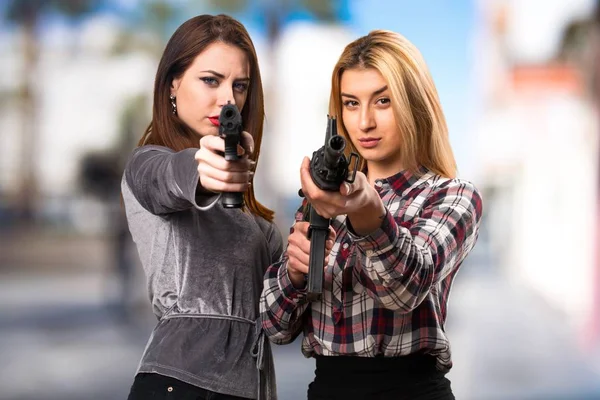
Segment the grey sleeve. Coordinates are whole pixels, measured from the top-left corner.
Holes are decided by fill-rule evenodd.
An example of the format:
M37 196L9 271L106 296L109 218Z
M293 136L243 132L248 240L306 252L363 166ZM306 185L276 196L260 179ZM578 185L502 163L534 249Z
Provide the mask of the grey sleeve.
M270 229L268 238L269 244L269 248L271 256L271 264L276 263L280 258L283 251L283 243L282 236L280 232L274 223L270 223Z
M165 214L180 211L194 207L200 210L217 200L218 194L201 190L197 168L197 163L194 156L198 149L191 148L177 152L162 146L147 145L134 149L126 165L124 174L128 185L140 205L150 212L156 215Z

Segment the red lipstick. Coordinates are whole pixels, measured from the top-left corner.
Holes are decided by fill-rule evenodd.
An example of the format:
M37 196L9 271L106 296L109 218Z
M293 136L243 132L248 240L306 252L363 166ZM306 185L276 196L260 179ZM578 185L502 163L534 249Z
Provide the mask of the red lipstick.
M209 121L215 126L219 126L219 116L210 116L212 117L208 117Z

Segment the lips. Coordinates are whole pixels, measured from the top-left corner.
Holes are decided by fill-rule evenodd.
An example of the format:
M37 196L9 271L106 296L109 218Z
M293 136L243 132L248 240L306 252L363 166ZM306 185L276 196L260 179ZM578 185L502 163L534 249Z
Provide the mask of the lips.
M381 139L379 138L363 138L358 140L359 144L364 148L372 148L376 146L377 146Z
M209 121L215 126L218 126L219 124L219 117L217 116L210 116L212 117L208 117Z

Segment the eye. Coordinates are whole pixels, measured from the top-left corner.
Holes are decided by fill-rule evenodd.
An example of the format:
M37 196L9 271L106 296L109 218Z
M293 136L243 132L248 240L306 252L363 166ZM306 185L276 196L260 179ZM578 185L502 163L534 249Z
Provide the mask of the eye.
M201 77L200 80L201 80L205 83L210 86L214 86L218 85L218 81L216 78L210 77Z
M377 100L377 103L382 105L386 105L390 104L390 99L385 97L383 98L381 98Z
M343 102L343 105L347 108L354 108L358 106L358 102L354 100L347 100Z
M238 83L234 83L234 89L239 92L242 93L244 93L248 88L248 83L244 82L236 82Z

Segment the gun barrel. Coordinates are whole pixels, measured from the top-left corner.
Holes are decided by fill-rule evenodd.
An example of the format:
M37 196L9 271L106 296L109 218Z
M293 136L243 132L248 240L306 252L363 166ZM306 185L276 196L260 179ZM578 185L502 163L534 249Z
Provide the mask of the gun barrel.
M225 104L222 109L219 116L219 133L223 135L232 134L239 134L238 130L242 125L242 119L240 114L237 108L234 104Z
M336 118L328 115L327 121L327 125L325 139L325 146L327 146L329 142L332 137L337 136L337 122Z
M240 157L237 156L237 145L241 142L242 120L241 116L235 104L228 103L222 107L219 117L219 134L225 141L225 148L224 155L226 160L236 160Z
M219 117L219 136L224 139L225 144L224 153L225 160L234 161L240 158L237 153L238 146L241 140L241 135L243 127L241 114L235 104L227 103L221 110ZM243 192L222 192L221 202L224 208L239 208L243 206L244 202Z
M337 135L331 137L325 147L324 162L327 168L331 169L335 169L337 166L346 146L346 140L341 136Z

